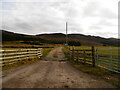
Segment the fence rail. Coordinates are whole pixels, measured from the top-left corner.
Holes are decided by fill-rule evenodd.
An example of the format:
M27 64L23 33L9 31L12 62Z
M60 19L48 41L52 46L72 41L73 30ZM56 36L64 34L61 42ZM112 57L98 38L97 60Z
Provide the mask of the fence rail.
M96 52L96 65L99 67L104 68L111 71L115 72L120 73L120 58L119 60L120 55L118 53L120 49L97 49Z
M91 47L91 49L86 49L82 50L84 49L76 50L74 48L70 49L72 48L69 48L69 54L70 60L74 60L74 61L83 63L84 64L89 64L93 66L94 68L95 64L95 54L94 47Z
M93 66L93 67L96 66L109 70L115 72L120 73L120 55L118 53L120 49L96 49L93 47L90 48L92 49L75 49L74 47L70 48L69 46L69 54L70 60L77 61L75 62L80 62L84 64L89 64Z
M17 62L22 60L36 58L36 57L41 58L42 54L42 48L37 48L39 49L14 49L4 50L0 50L0 66L3 66L9 64L17 63Z

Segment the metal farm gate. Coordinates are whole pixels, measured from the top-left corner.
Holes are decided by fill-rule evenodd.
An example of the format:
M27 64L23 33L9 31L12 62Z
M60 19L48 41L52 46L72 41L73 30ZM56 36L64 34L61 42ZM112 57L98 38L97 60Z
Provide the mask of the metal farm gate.
M96 49L96 66L109 70L115 72L120 73L120 58L119 60L120 56L119 53L120 49Z
M76 49L74 47L70 48L69 46L69 59L76 62L85 64L89 64L93 66L93 67L97 66L108 70L111 71L118 73L120 73L120 58L119 60L120 56L119 53L120 49L95 49L95 47L91 47L91 49L84 49L80 48Z

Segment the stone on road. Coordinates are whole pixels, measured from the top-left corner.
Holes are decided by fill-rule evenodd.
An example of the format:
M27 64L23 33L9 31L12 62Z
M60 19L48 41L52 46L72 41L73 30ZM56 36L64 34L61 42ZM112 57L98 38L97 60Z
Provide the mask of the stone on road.
M64 53L62 51L62 47L58 47L60 48L56 48L50 52L46 58L46 60L42 60L38 62L31 65L24 66L14 69L6 71L3 71L3 76L4 74L3 81L3 88L115 88L115 87L108 83L104 81L93 76L91 76L76 69L69 65L66 61L62 62L61 62L57 59L61 59L64 58ZM54 55L58 56L55 59Z

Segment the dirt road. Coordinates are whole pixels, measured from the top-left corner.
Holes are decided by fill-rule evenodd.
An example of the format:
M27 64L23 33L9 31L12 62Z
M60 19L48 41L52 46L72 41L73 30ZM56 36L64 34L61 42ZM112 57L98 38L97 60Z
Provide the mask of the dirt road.
M72 67L66 62L61 62L57 61L61 58L64 58L64 55L62 51L62 47L58 48L56 48L48 54L48 55L45 59L47 60L42 60L38 62L31 65L20 67L16 69L13 69L8 71L4 71L3 74L4 75L3 80L3 88L113 88L115 87L111 85L102 80L99 79L93 76L91 76L82 72L81 72L76 69Z

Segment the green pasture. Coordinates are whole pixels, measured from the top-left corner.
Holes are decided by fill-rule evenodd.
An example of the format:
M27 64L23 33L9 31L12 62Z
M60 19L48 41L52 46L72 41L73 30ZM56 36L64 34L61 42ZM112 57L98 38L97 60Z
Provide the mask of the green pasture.
M120 52L120 47L112 47L110 46L106 47L100 46L98 47L98 46L93 48L95 48L95 51L98 50L98 53L111 54L116 54L117 58L118 56L118 55ZM88 50L92 49L92 47L86 46L70 46L71 49L75 48L73 49L75 50L83 50L90 49ZM115 50L113 50L113 49L117 49ZM110 49L111 49L112 49L111 51ZM81 52L82 52L83 51L81 51Z

